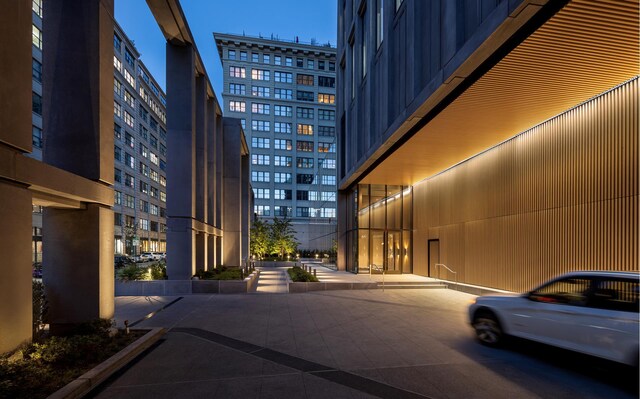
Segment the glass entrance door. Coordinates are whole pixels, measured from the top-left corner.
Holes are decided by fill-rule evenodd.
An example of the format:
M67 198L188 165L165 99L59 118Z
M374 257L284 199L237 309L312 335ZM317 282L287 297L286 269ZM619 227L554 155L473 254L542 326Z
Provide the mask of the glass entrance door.
M386 234L386 259L385 270L389 273L400 273L402 268L401 249L402 233L399 231L387 231Z
M402 231L390 231L386 232L382 230L371 230L369 245L371 251L370 256L371 264L376 266L372 268L372 273L380 272L384 270L388 273L402 273Z
M373 273L377 273L381 272L384 268L385 260L385 232L381 230L371 230L370 235L370 247L371 251L370 260L371 265L373 265L371 271Z

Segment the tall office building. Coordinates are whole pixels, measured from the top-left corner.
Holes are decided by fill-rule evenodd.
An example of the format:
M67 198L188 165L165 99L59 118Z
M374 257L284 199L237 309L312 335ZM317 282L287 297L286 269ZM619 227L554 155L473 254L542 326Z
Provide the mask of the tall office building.
M133 43L116 23L114 23L114 153L115 160L114 177L114 247L116 253L137 254L143 251L166 251L166 155L167 151L166 110L166 97L143 63ZM42 0L32 0L32 52L33 110L32 115L33 151L29 156L42 160L42 151L47 129L42 120L42 17ZM33 262L40 262L42 258L42 206L33 205Z
M335 114L336 52L330 45L307 44L239 35L215 33L214 37L223 66L224 85L223 94L225 115L239 118L250 142L251 162L251 182L255 195L254 212L261 219L290 218L302 250L331 250L336 224L336 118Z
M338 85L337 89L339 208L338 268L359 273L369 273L373 264L389 273L406 273L445 278L472 285L523 291L559 273L580 269L638 270L639 159L638 96L639 54L638 3L583 0L537 2L529 0L466 2L444 0L422 1L385 0L367 1L338 0Z

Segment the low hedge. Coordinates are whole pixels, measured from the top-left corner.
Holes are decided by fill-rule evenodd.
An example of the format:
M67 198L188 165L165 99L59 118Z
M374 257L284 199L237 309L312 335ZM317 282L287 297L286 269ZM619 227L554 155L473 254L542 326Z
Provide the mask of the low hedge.
M293 267L288 269L289 276L290 276L293 282L320 282L314 275L310 273L305 271L305 270L298 266Z
M202 280L243 280L245 276L240 268L232 268L221 267L205 271L199 269L194 276Z

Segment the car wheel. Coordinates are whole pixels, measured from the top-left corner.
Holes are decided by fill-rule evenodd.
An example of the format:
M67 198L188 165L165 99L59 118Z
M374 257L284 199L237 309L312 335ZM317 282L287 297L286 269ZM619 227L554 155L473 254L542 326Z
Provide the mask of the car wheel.
M475 316L473 325L477 338L484 345L492 347L496 347L502 344L504 336L502 329L499 322L494 314L490 312L482 312Z

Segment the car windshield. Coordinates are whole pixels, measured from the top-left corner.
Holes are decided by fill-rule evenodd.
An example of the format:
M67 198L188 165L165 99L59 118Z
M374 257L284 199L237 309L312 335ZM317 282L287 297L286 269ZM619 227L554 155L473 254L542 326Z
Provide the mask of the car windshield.
M589 289L591 285L591 280L587 278L568 278L549 283L533 291L529 294L529 298L539 302L556 303L576 305L584 305L586 301Z

